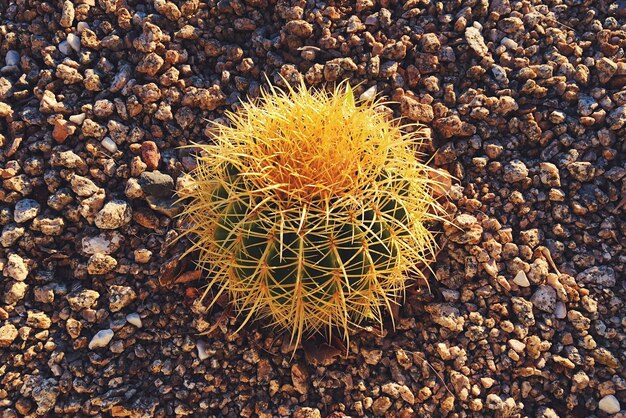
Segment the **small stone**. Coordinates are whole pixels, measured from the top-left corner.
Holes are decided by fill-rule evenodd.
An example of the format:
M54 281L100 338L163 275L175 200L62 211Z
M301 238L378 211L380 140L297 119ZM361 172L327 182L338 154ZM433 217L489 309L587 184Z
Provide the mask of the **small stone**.
M298 407L293 414L293 418L322 418L322 416L320 410L316 408L306 407Z
M114 331L110 329L106 329L100 331L94 335L90 342L88 346L90 350L93 350L99 348L105 347L109 344L112 339L114 335Z
M117 312L129 305L137 298L135 291L131 288L127 286L122 286L114 285L109 288L110 289L109 302L109 308L111 312Z
M533 305L542 311L551 313L554 312L556 304L556 293L555 289L551 286L547 285L541 285L536 291L531 298Z
M134 312L134 313L129 314L126 316L126 320L131 324L138 328L142 328L142 321L140 316L138 313Z
M523 353L526 349L526 344L523 343L523 342L516 339L510 339L508 342L509 346L515 351L519 353Z
M431 122L434 118L433 108L429 105L420 103L416 100L406 95L401 98L400 107L402 115L414 121L425 123Z
M122 200L112 200L104 205L104 206L98 213L95 218L95 226L101 229L117 229L129 223L132 218L132 211L130 205L126 202Z
M198 352L198 359L202 361L206 359L210 356L209 352L207 350L206 344L203 340L199 340L196 345Z
M171 176L157 171L153 171L151 172L143 172L139 178L139 183L144 193L151 196L160 197L169 197L173 195L174 189L174 181Z
M535 324L535 320L533 312L533 304L525 299L520 297L512 297L511 299L513 306L513 310L518 317L521 323L527 326L531 326Z
M20 60L20 55L18 51L12 50L8 50L6 53L5 58L5 62L6 66L17 66Z
M73 3L69 0L64 0L61 15L59 22L60 26L67 28L71 27L75 17L75 11Z
M308 372L304 366L298 363L292 365L291 370L291 377L292 383L296 391L303 395L307 394L309 389L310 381L310 377Z
M598 404L600 410L606 413L611 414L615 414L620 412L621 408L620 404L617 398L613 395L607 395L600 400Z
M450 304L434 303L435 304L430 304L425 307L426 311L430 314L433 322L455 332L461 332L464 327L465 321L458 308Z
M577 180L582 182L589 181L593 179L595 174L595 169L593 165L589 162L573 162L567 165L567 169L572 176Z
M68 55L69 55L72 50L72 49L67 41L62 41L58 46L58 50L63 54L67 56Z
M614 268L607 266L595 266L587 269L580 273L576 277L576 281L584 284L588 284L596 287L600 289L615 287L616 283L616 274Z
M415 401L414 395L408 386L404 385L401 385L397 383L387 383L382 386L383 393L387 394L395 399L402 398L406 402L412 405Z
M8 305L13 305L15 304L24 298L28 289L28 285L24 282L18 281L13 281L9 283L9 284L4 295L4 302Z
M52 323L50 318L46 313L42 312L28 311L27 316L26 324L31 327L39 329L49 329Z
M313 26L309 23L303 20L290 20L284 27L285 31L290 34L302 38L307 38L311 36L313 32Z
M143 58L139 63L136 68L137 72L146 74L152 77L160 70L164 63L164 59L156 53L152 52L143 57Z
M540 179L542 183L550 187L560 187L561 185L560 176L558 168L554 164L547 162L541 162L540 165Z
M516 275L513 280L514 283L521 287L529 287L530 283L524 270L520 270Z
M92 255L89 259L87 263L87 270L89 274L94 275L101 274L105 274L115 269L117 262L112 256L98 253Z
M488 394L486 400L486 405L488 409L495 410L500 410L504 407L504 403L500 396L496 395L498 394Z
M18 332L16 328L13 324L7 324L0 327L0 348L4 348L9 347L12 343L18 336Z
M373 85L366 90L360 95L359 100L365 102L372 102L375 98L377 91L377 86Z
M555 312L555 317L558 319L562 319L566 318L567 314L567 311L566 306L563 302L559 301L556 305Z
M427 33L422 36L421 42L422 50L427 53L437 53L441 48L441 44L436 34L434 33Z
M607 118L607 124L611 130L618 130L622 128L622 127L626 125L626 105L622 105L612 110L609 114Z
M181 212L183 208L180 202L179 202L174 198L163 198L155 196L147 196L146 200L150 208L155 211L165 215L170 218L174 218L176 216Z
M117 144L109 137L105 137L101 142L101 144L105 149L111 153L116 153L118 149Z
M73 33L69 33L66 38L67 43L74 51L79 52L80 52L81 47L80 38L76 35ZM80 21L79 26L80 24L85 22L81 22Z
M96 236L88 237L83 237L81 243L82 247L82 251L86 254L92 255L97 253L106 254L112 254L118 250L123 242L124 238L118 231L106 231Z
M465 31L465 37L468 44L477 55L481 57L488 55L488 49L484 41L481 31L474 27L468 27Z
M88 197L93 195L98 192L100 188L92 181L88 178L75 174L72 178L70 182L71 187L74 192L79 196L84 197Z
M377 398L372 404L372 412L373 412L375 416L383 416L388 409L392 406L392 403L388 396L384 396Z
M77 292L74 292L66 296L66 298L69 304L71 309L75 311L79 311L83 309L89 309L95 306L100 295L97 291L89 289L83 289Z
M504 167L504 175L503 177L506 182L511 183L523 180L527 177L529 172L526 166L522 161L518 160L513 160Z
M81 113L79 114L73 115L68 118L70 122L74 123L77 125L81 125L85 119L86 118L86 114L85 113Z
M157 146L155 142L151 141L146 141L142 143L140 150L141 150L141 157L143 161L146 165L148 170L156 170L159 164L161 156Z
M152 251L145 249L138 249L134 251L134 258L135 262L141 264L145 264L149 262L152 255Z
M58 143L63 143L68 137L72 135L76 132L77 128L74 124L63 119L59 118L54 120L54 126L52 134L53 139Z
M16 203L14 211L14 219L16 223L23 223L28 221L34 218L38 215L40 209L40 205L37 201L30 199L22 199Z
M24 281L29 274L29 270L23 258L17 254L13 253L9 254L7 262L3 270L3 274L17 281Z
M23 227L17 225L17 224L12 223L4 226L1 234L0 235L0 244L5 248L11 247L14 243L26 233Z

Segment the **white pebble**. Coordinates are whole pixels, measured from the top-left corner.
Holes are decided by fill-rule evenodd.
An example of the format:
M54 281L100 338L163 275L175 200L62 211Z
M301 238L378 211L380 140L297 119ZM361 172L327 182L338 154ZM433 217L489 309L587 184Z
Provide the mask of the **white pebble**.
M74 51L79 52L81 48L80 38L76 35L73 33L69 33L67 36L66 40L69 45Z
M111 138L107 137L106 137L101 141L101 145L108 151L112 153L113 153L117 152L118 148L116 144Z
M621 409L620 404L617 398L613 395L607 395L600 400L599 405L599 409L609 414L613 414L618 413Z
M206 349L206 343L201 340L197 342L198 356L201 361L206 359L210 356Z
M521 269L516 275L514 279L513 280L514 283L521 287L529 287L530 283L527 277L525 272Z
M67 55L69 55L72 50L70 47L70 46L67 41L63 41L58 45L58 49L62 54Z
M563 319L567 316L567 312L566 307L564 303L559 301L556 305L555 312L555 317L558 319Z
M505 37L501 40L501 44L508 48L512 50L517 49L518 45L515 41L507 37Z
M89 29L89 24L86 22L82 22L82 21L77 23L77 33L80 34L86 29Z
M107 346L114 336L114 332L110 329L100 330L97 334L96 333L90 342L88 346L90 350Z
M86 114L85 113L81 113L79 114L70 116L68 120L78 125L81 125L85 119L86 118Z
M362 101L367 102L373 101L375 97L377 90L377 86L373 85L360 95L359 99Z
M142 328L142 322L139 314L135 312L135 313L128 314L125 319L131 324L138 328Z
M12 50L8 50L5 57L5 62L7 66L15 66L19 63L20 59L20 55L18 51Z

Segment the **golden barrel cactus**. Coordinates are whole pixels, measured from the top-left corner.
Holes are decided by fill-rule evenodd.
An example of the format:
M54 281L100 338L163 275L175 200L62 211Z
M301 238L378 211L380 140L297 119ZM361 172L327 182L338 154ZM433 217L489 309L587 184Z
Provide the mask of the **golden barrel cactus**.
M244 324L254 318L266 318L273 324L290 332L292 342L297 343L306 333L339 331L343 338L365 321L382 324L384 310L401 299L410 272L418 273L433 259L436 243L424 222L438 218L439 207L433 195L432 169L416 160L416 150L421 138L409 133L376 109L379 103L358 103L349 85L343 83L332 92L310 90L303 86L285 91L272 87L258 101L244 104L240 111L228 114L230 125L216 125L214 143L210 145L193 145L200 150L189 184L178 194L187 202L183 215L184 234L193 242L188 252L198 252L200 265L209 276L206 294L213 287L215 300L225 291Z

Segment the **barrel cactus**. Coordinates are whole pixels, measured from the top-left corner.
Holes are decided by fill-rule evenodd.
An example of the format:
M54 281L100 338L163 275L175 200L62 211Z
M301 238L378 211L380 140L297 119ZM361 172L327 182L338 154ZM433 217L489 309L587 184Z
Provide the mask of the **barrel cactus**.
M239 112L227 114L230 124L215 124L213 144L198 145L197 166L190 174L190 181L178 194L187 202L183 214L184 235L193 242L188 252L198 252L200 265L207 273L208 285L203 297L213 288L214 301L225 292L244 323L261 317L290 333L291 341L297 343L304 334L339 332L343 339L364 323L382 325L384 311L402 299L409 273L419 274L433 258L435 249L434 237L425 223L438 217L440 208L432 193L436 183L431 169L416 159L416 149L422 139L379 111L379 103L360 103L347 83L329 93L305 88L281 90L272 86L259 100L243 104Z

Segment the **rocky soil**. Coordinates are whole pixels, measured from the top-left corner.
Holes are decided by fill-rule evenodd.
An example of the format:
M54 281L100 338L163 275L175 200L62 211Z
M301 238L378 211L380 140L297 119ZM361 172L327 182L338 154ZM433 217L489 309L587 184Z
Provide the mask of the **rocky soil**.
M0 378L0 417L81 416L149 417L198 416L242 417L447 416L548 417L626 416L626 295L626 3L622 0L451 0L369 0L320 2L299 0L0 0ZM236 109L246 97L256 97L268 79L277 84L305 82L312 87L349 79L364 100L377 94L395 101L380 110L429 126L433 137L426 152L437 151L432 162L457 177L450 190L450 217L458 227L446 226L440 237L442 248L429 285L413 286L399 312L397 331L359 333L341 350L309 341L293 355L285 337L258 324L236 335L237 322L221 306L208 311L197 299L202 287L192 263L177 260L185 242L173 243L177 233L173 194L195 163L189 151L177 148L192 141L208 141L212 120L223 120L223 111Z

